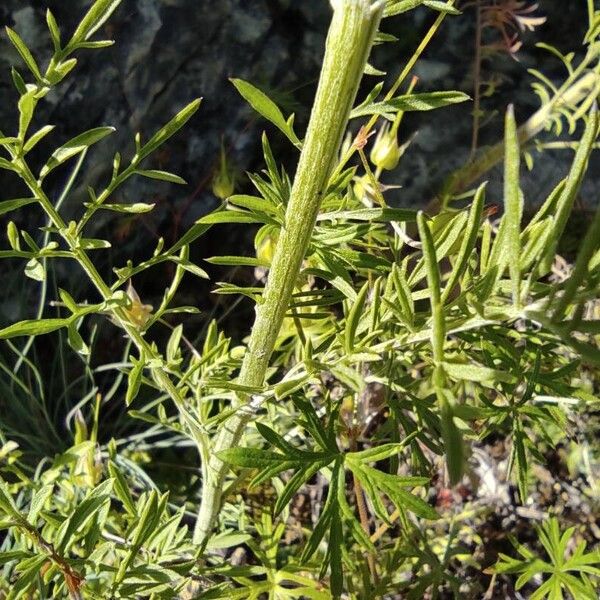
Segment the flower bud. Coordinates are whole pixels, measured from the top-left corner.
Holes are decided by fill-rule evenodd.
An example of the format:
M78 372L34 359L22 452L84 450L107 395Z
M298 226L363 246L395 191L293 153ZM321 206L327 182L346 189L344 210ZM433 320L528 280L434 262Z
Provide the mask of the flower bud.
M225 172L223 173L219 171L215 176L212 182L212 191L215 196L222 200L226 199L232 195L234 191L234 182L229 173Z
M212 191L215 196L222 200L225 200L233 194L235 187L235 178L234 174L227 163L226 155L224 145L221 146L220 163L219 168L212 181Z
M369 198L373 196L374 192L369 176L363 175L363 176L354 178L353 190L355 197L361 201L366 197Z
M378 133L370 155L370 159L373 164L380 169L391 170L397 166L404 150L399 146L396 134L389 131L389 124L386 124Z

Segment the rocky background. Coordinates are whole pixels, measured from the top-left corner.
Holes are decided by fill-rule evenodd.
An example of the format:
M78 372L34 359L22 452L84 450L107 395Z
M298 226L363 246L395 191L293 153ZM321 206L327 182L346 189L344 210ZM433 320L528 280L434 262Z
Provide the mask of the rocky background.
M327 0L124 0L103 32L117 43L110 48L82 53L75 75L42 105L37 125L56 124L57 130L35 150L42 163L55 146L87 129L103 125L117 126L117 133L100 143L90 154L86 169L64 211L79 214L87 184L99 188L106 180L115 150L130 155L136 130L147 137L192 98L203 96L202 108L183 131L170 141L148 166L174 171L190 182L186 188L138 178L120 191L117 200L155 202L158 210L137 219L107 216L91 225L90 235L106 237L121 246L119 255L145 256L161 234L169 242L217 203L209 185L217 164L222 140L239 174L238 191L250 191L244 171L261 169L260 131L266 127L278 158L293 172L297 152L271 126L258 118L235 91L227 77L241 77L264 89L283 107L284 113L297 112L298 132L304 131L317 80L330 11ZM485 74L499 76L503 81L495 95L483 101L486 112L497 115L481 130L481 144L493 143L502 137L501 115L509 102L516 104L519 120L523 120L539 106L526 69L533 67L560 81L562 65L534 45L540 39L565 51L579 49L586 22L585 1L541 0L538 13L547 16L547 22L526 37L517 62L504 54L485 64ZM401 205L425 206L447 175L468 157L471 133L471 116L463 105L427 113L406 115L401 132L403 139L419 132L396 172L387 175L386 183L402 185L393 200ZM416 68L420 91L459 89L471 94L474 38L474 13L468 7L462 17L449 17ZM48 6L54 12L66 39L89 4L89 0L3 0L0 9L0 24L12 26L25 39L40 62L50 53L44 14ZM385 21L382 29L399 37L399 42L377 47L371 62L377 67L387 68L390 79L399 71L435 18L433 11L423 8ZM572 152L562 150L538 156L534 173L525 176L524 187L528 207L538 204L568 166ZM10 65L20 61L3 31L0 37L0 130L9 133L14 126L16 97L10 77ZM210 236L200 241L199 256L239 252L250 234L237 228L232 235ZM24 193L10 173L0 172L2 199L17 197ZM595 204L598 186L589 175L581 200L583 206ZM501 202L501 168L491 173L490 201ZM65 184L66 168L49 181L54 198ZM376 80L366 76L361 94L365 94Z

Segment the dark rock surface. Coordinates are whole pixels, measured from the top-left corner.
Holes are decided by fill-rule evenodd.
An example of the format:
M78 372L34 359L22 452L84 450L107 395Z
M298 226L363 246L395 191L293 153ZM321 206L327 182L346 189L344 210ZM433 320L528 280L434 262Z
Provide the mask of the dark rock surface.
M167 234L174 214L181 225L186 226L216 203L208 184L213 174L222 138L240 172L260 167L260 132L265 122L259 121L227 81L230 76L242 77L269 91L285 107L284 112L296 111L299 132L305 126L319 68L329 14L328 1L258 0L124 0L103 32L117 42L112 48L80 54L76 75L47 100L40 114L40 125L48 122L58 125L47 145L40 145L39 160L43 159L51 141L59 143L90 127L109 124L117 127L118 132L95 148L85 174L85 184L103 185L114 151L131 152L133 135L139 129L146 137L193 97L203 96L202 108L186 128L152 159L152 167L172 170L184 176L190 184L186 189L138 179L119 193L129 201L156 201L159 210L144 221L149 231ZM387 182L403 185L395 200L404 205L425 205L447 173L461 164L469 152L471 118L463 106L405 118L402 135L405 139L416 129L419 133L397 172L387 175ZM528 38L519 62L506 58L493 66L507 81L485 108L503 111L508 102L514 102L522 119L537 107L526 69L532 66L558 76L558 66L532 47L540 38L566 49L577 48L582 35L583 3L542 0L540 10L548 15L548 23ZM474 19L468 11L463 18L448 18L438 36L417 67L420 90L461 89L470 93ZM45 7L51 7L66 38L90 2L86 0L5 0L0 7L0 23L10 25L20 33L40 60L50 52L44 17ZM391 76L399 70L433 20L433 12L423 9L385 22L384 29L399 36L402 42L376 48L373 64L387 67ZM570 152L548 154L539 162L535 176L526 178L524 185L528 203L537 204L570 159ZM15 115L15 94L10 80L9 65L19 61L3 33L0 42L0 129L9 131ZM293 172L294 150L267 126L276 149ZM495 119L482 132L481 143L491 143L501 136L500 119ZM0 173L4 198L21 192L9 174ZM67 210L76 212L83 201L85 185L81 185ZM63 176L50 181L55 196L65 180ZM491 194L499 200L499 185L492 185ZM591 197L597 188L588 184L586 194ZM497 183L501 172L497 169L490 177Z

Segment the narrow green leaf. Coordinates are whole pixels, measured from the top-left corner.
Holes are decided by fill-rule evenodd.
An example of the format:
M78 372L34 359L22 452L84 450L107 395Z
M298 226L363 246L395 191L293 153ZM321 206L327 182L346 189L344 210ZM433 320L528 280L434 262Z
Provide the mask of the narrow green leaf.
M143 371L146 363L145 356L142 354L137 360L132 357L131 359L133 366L129 372L128 377L128 385L125 400L128 407L137 396L141 387Z
M446 2L438 0L388 0L386 6L384 13L384 17L391 17L414 9L422 5L437 11L453 15L457 15L462 14L460 10Z
M129 515L134 516L138 514L126 480L122 472L113 461L109 461L108 468L110 477L114 479L114 491L117 497L121 502Z
M51 125L46 125L30 136L23 148L24 155L25 154L32 150L35 146L40 141L47 135L55 129L55 126Z
M417 211L411 209L389 208L366 208L362 209L337 211L318 214L317 222L324 221L330 221L344 220L348 221L387 222L414 222L416 219Z
M414 94L399 96L387 101L375 102L368 105L356 107L350 114L350 119L373 115L381 115L392 119L397 112L427 111L455 104L464 102L471 99L468 95L461 92L453 91L441 91L418 94Z
M228 204L233 204L239 207L258 212L265 212L274 215L278 215L280 212L279 208L269 201L259 197L246 195L232 195L227 200Z
M288 120L286 120L278 106L263 92L251 84L243 80L232 78L230 80L242 96L250 105L255 111L272 123L297 147L301 147L301 142L296 135Z
M201 102L200 97L191 102L174 116L169 122L156 132L146 144L140 148L135 158L135 162L138 163L151 154L163 144L185 125L189 120L198 110Z
M0 158L0 169L8 170L16 172L18 170L17 169L14 164L10 161L6 159L2 158Z
M114 40L100 40L96 41L89 41L78 44L78 49L100 49L112 46L115 44Z
M423 4L424 0L387 0L384 12L384 18L395 16L414 9Z
M46 14L46 20L53 44L55 53L58 53L61 49L61 39L60 30L55 18L50 9L47 9Z
M81 355L86 356L90 354L90 350L77 329L76 325L73 320L68 327L68 334L67 338L69 346L76 352Z
M269 266L268 262L254 257L234 256L216 256L211 258L203 259L208 263L217 265L234 266L242 266L265 267Z
M423 252L427 274L427 278L429 294L431 304L432 320L432 344L434 361L439 364L444 361L445 325L443 309L441 303L440 280L440 273L433 238L425 216L423 212L419 212L417 218L419 233L423 248Z
M562 236L573 207L574 202L580 188L594 144L598 135L599 117L598 110L594 107L590 113L583 136L577 150L565 185L556 204L555 227L541 267L541 273L545 275L550 269L555 256L558 242Z
M43 78L36 61L31 52L22 39L15 31L8 27L5 27L7 34L11 42L35 78L37 82L41 82Z
M29 320L21 321L0 330L0 339L8 339L13 337L26 336L32 336L46 334L68 326L70 319L56 318L51 319Z
M363 311L369 290L370 289L369 282L366 282L362 287L357 296L350 310L346 319L345 334L344 340L346 352L351 355L355 348L355 339L360 320L363 316Z
M398 454L406 444L408 440L405 440L400 443L390 443L377 446L364 450L356 452L347 453L345 458L352 460L356 460L368 462L377 462ZM425 484L428 480L424 477ZM414 484L417 485L421 485L424 483Z
M505 238L506 254L512 286L513 304L518 308L521 303L520 293L521 285L521 274L520 263L521 259L520 230L523 208L523 202L519 186L520 174L520 148L513 105L510 105L506 113L505 122L505 152L504 175L504 219L506 223Z
M268 467L274 464L286 462L286 457L281 454L253 448L242 448L238 447L226 450L219 453L219 457L225 462L244 468L261 468Z
M462 12L454 6L450 5L446 2L439 0L423 0L423 5L436 11L446 13L455 16L462 14Z
M67 46L67 48L71 50L75 48L83 42L88 40L110 17L119 5L122 0L96 0L79 24Z
M35 202L37 202L37 198L23 198L19 199L0 201L0 215L4 214Z
M378 69L376 68L372 65L368 63L365 66L364 73L365 75L376 76L385 76L386 72Z
M217 210L203 217L197 221L196 224L203 225L209 225L229 223L257 223L277 225L277 222L267 215L260 215L246 211L232 210Z
M184 179L179 176L172 173L160 170L155 170L137 170L135 174L145 177L153 179L177 184L182 185L187 185L187 183Z
M37 521L40 511L43 510L47 500L51 497L53 490L53 484L48 484L43 486L34 493L30 504L30 508L28 513L27 520L32 526L37 527Z
M78 531L84 527L88 522L96 516L103 505L110 502L110 495L114 481L110 479L103 482L93 489L83 501L77 506L73 512L63 523L60 527L56 535L56 544L57 552L63 554L72 544Z
M4 566L8 563L15 561L22 561L33 556L30 552L19 550L0 552L0 566Z
M517 418L513 432L513 458L512 465L516 466L517 476L517 480L520 498L522 504L527 503L529 474L529 469L525 445L525 436L520 422Z
M433 507L417 496L403 489L403 485L407 485L403 478L380 471L372 467L362 464L359 469L363 476L370 480L370 486L374 494L384 494L390 498L397 508L402 509L406 509L418 516L427 519L434 520L439 518L439 516Z
M445 361L443 365L444 370L450 378L457 380L461 380L477 382L515 382L515 376L510 373L472 363L460 363Z
M85 250L92 250L107 249L111 247L111 243L106 240L91 238L81 238L79 242L80 247Z
M16 506L11 494L6 483L0 478L0 510L10 517L18 521L22 519L22 517Z
M578 289L583 283L589 272L589 268L590 262L600 243L600 206L597 210L593 220L587 231L579 250L576 261L570 276L565 285L563 293L556 303L552 318L554 322L559 322L563 317L569 305L575 297Z
M131 545L126 555L121 562L115 578L116 582L122 582L126 575L127 570L134 560L143 544L156 528L160 519L160 513L158 509L158 492L155 490L151 490L142 508L136 521L136 525L131 537Z
M40 571L48 559L47 554L42 554L33 556L21 562L18 566L17 570L19 575L15 582L11 582L10 591L5 600L13 600L25 598L28 590L39 576Z
M453 407L448 396L448 392L445 388L445 377L443 365L445 358L444 351L446 331L445 318L441 302L440 281L440 274L432 235L424 215L421 211L417 218L420 236L423 246L432 316L432 343L434 364L433 383L441 414L442 434L446 456L447 465L451 483L456 484L461 478L464 459L462 437L454 421Z
M82 152L94 144L98 142L115 131L114 127L101 127L92 129L81 134L70 140L55 151L40 172L40 179L46 177L51 171L71 158Z
M37 102L35 97L36 91L32 90L22 95L18 102L19 116L19 132L18 136L20 141L24 142L25 137L34 113Z
M339 506L333 506L330 528L330 534L328 544L329 559L331 575L330 582L330 586L331 592L334 598L341 598L344 588L344 576L342 560L344 545L343 529L341 519L339 512Z
M61 62L54 66L53 70L48 76L50 80L51 84L55 85L61 81L74 69L78 62L76 58L72 58Z
M18 229L16 225L13 221L9 221L6 232L7 238L12 249L16 251L20 251L21 249L20 242L20 238Z
M311 375L306 373L293 378L283 380L274 386L274 393L277 400L282 400L288 397L293 393L301 389L311 379Z
M13 83L19 95L22 96L27 93L27 86L25 82L19 72L12 66L11 73Z
M330 462L328 458L308 465L300 469L289 479L284 488L279 494L273 510L274 516L279 516L289 503L294 495L301 486L308 481L322 468Z
M97 206L96 208L120 213L133 214L138 214L147 213L153 210L155 204L140 203L128 204L114 204L104 203ZM92 203L85 203L86 206L94 206Z
M453 289L459 282L466 270L477 241L483 212L483 208L485 200L485 194L486 182L477 189L469 214L468 220L459 252L448 280L441 297L442 304L445 303Z

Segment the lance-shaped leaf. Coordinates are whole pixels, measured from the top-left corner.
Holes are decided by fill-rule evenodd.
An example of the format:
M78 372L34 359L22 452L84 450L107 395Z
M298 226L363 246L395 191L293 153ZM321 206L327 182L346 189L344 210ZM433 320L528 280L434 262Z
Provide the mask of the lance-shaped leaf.
M238 91L254 110L276 126L296 147L300 148L302 144L293 129L293 115L286 120L278 106L263 92L251 84L243 80L231 78L231 81Z
M37 81L42 82L42 75L38 65L30 50L20 36L13 30L8 27L6 27L7 34L11 42Z
M37 198L23 198L19 199L15 199L11 200L0 201L0 216L11 211L16 210L24 206L37 202Z
M520 149L513 106L511 104L506 112L505 123L505 147L504 180L504 237L502 241L505 245L505 259L508 263L512 286L513 304L518 307L520 303L521 270L520 265L521 257L520 234L520 227L523 209L523 202L519 186L520 168Z
M444 368L446 327L440 291L440 273L433 238L424 214L420 212L417 219L419 232L423 247L432 317L431 339L434 364L433 383L441 415L441 425L447 464L450 479L453 484L457 483L462 475L464 456L462 437L454 421L453 399L446 388Z
M565 285L562 296L558 300L553 315L553 321L557 322L562 319L566 310L576 295L578 289L588 275L590 262L600 243L600 208L598 208L594 218L587 232L579 250L576 261L571 274Z
M391 17L414 9L422 5L437 11L455 15L461 14L460 10L453 6L448 2L444 2L440 0L388 0L384 13L384 17Z
M21 321L0 330L0 339L6 339L23 336L32 336L46 334L68 326L71 319L61 318L52 318L50 319L28 320Z
M470 100L469 95L456 91L443 91L439 92L433 92L398 96L387 101L376 102L355 108L350 115L351 119L372 115L380 115L390 119L394 119L396 113L400 111L404 112L417 111L427 111Z
M478 238L485 198L485 188L486 184L484 182L478 189L475 195L471 208L469 212L469 216L460 249L452 270L441 297L441 302L444 303L465 272Z
M347 210L321 213L317 217L317 222L326 221L360 221L375 222L415 222L417 211L411 209L389 208L363 208L365 209Z
M166 171L150 169L151 170L137 170L136 174L144 177L177 184L182 185L186 185L187 182L184 179L177 175Z
M171 120L155 133L146 144L138 148L134 160L135 164L140 163L145 158L151 154L163 144L185 125L189 120L198 110L201 102L200 97L191 102L174 116Z
M370 286L369 287L369 282L366 282L359 292L355 301L353 302L346 319L345 336L344 340L346 352L351 355L355 348L355 340L360 320L363 316L363 312Z
M51 171L71 158L79 154L115 131L114 127L98 127L85 132L70 140L55 151L40 172L40 179L45 178Z
M92 6L80 22L66 48L72 51L84 42L86 42L96 31L102 27L119 5L122 0L97 0Z
M557 246L565 228L581 185L594 144L597 138L600 119L598 111L595 106L589 115L584 133L575 155L568 177L559 197L556 202L555 221L554 231L545 253L544 259L540 268L541 275L549 271L555 256Z
M110 479L105 481L92 490L82 502L77 506L73 512L62 524L59 528L56 534L56 546L57 552L64 554L74 542L77 534L81 531L90 520L97 516L101 508L110 502L110 496L114 480Z

